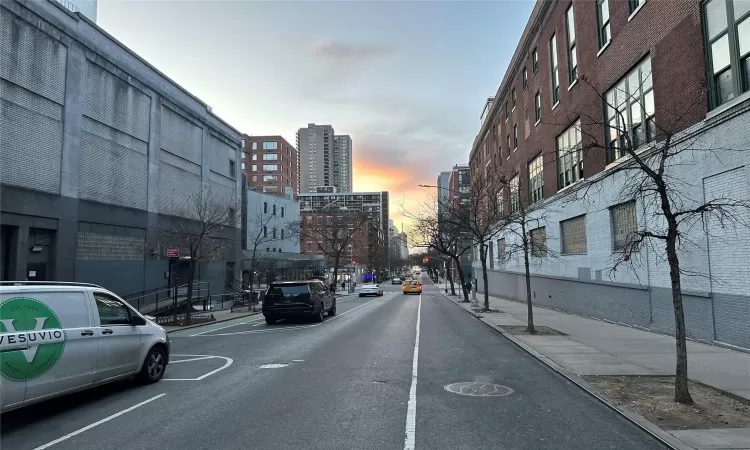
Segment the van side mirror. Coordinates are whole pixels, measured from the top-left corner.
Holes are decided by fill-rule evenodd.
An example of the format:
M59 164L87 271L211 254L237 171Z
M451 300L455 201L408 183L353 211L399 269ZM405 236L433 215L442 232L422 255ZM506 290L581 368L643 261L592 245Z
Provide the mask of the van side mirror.
M133 315L131 322L132 325L137 326L141 326L146 325L147 322L146 319L138 315Z

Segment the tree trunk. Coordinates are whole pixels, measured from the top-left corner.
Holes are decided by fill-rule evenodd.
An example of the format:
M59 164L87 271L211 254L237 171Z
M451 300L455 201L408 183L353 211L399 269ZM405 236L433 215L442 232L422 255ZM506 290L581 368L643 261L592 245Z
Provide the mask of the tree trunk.
M456 264L456 269L458 273L459 277L460 285L464 298L463 303L470 303L468 292L465 285L466 284L459 257L456 257L454 260Z
M445 275L450 285L451 293L451 295L456 295L453 277L452 278L451 271L451 261L449 260L446 265L446 273Z
M675 320L676 358L675 389L675 401L684 404L690 405L694 404L693 400L690 394L688 384L688 371L684 311L682 299L680 270L679 267L679 261L676 249L677 231L677 225L673 218L668 218L669 229L666 244L666 249L667 257L670 269L670 277Z
M191 322L192 302L193 288L193 284L195 268L195 260L192 254L189 263L188 280L187 293L184 325L189 325Z
M337 256L335 259L333 277L331 285L333 286L333 287L332 291L335 293L337 282L338 271L340 262L340 256Z
M487 252L485 244L480 244L480 257L482 269L483 280L484 294L483 292L484 300L484 311L490 311L489 302L488 284L487 267Z
M527 326L526 331L530 333L536 333L533 317L533 312L531 288L531 281L530 268L528 238L524 237L523 245L524 253L525 278L526 286L527 314Z

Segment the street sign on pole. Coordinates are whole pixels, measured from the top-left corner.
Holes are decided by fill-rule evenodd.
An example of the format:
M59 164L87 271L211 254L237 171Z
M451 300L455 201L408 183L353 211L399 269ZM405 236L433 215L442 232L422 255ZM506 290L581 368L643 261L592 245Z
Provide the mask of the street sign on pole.
M167 252L167 257L170 258L179 258L179 249L168 249Z

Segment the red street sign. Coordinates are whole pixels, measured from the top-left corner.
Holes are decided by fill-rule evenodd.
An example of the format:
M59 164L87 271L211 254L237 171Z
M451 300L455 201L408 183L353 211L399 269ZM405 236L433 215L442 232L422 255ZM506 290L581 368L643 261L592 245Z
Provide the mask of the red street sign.
M178 258L179 256L179 249L168 249L167 252L167 257L172 258Z

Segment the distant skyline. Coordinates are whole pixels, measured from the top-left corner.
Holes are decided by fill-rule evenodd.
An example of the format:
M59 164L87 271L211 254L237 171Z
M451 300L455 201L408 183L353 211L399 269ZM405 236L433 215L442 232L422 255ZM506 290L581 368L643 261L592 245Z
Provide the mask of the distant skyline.
M459 2L396 2L374 1L325 2L303 1L244 2L232 1L99 1L97 24L211 107L213 112L241 132L253 135L281 135L294 144L296 130L312 122L332 125L338 133L352 136L354 191L389 191L391 195L391 218L398 224L404 222L399 210L427 198L429 190L417 187L417 183L434 184L438 173L459 164L466 164L486 98L495 94L535 2L531 0Z

